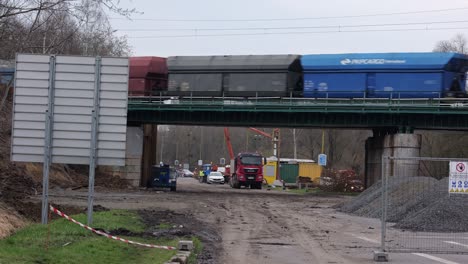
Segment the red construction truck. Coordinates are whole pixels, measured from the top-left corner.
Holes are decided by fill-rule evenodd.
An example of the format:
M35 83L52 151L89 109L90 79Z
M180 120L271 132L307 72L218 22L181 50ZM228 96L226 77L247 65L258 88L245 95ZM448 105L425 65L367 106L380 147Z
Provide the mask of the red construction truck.
M229 167L230 178L229 182L231 187L239 189L242 186L249 187L252 189L261 189L263 181L263 158L261 154L255 153L239 153L235 158L233 153L232 146L230 140L229 131L227 127L224 130L226 142L228 149L231 161L230 168Z

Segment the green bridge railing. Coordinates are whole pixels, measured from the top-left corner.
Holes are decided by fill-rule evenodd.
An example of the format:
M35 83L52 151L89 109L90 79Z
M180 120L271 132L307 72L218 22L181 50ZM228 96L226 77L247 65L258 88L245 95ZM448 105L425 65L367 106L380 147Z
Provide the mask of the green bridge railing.
M128 106L129 111L226 111L237 112L235 111L262 112L319 112L336 113L340 112L383 113L422 113L429 114L433 113L442 114L468 114L468 98L441 98L429 99L425 98L417 99L364 98L345 99L339 98L310 98L250 97L246 98L240 97L186 97L182 98L168 97L160 96L162 97L129 97Z

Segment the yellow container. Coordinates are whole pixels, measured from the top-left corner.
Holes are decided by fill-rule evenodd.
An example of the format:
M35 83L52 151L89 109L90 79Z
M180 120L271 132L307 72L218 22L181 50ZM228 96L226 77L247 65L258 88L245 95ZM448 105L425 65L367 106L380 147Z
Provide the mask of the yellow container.
M322 166L320 166L316 163L299 163L299 176L302 177L306 177L311 179L313 183L319 183L320 176L322 171Z
M275 161L268 161L263 167L263 176L267 184L271 185L276 179L276 166L277 162Z

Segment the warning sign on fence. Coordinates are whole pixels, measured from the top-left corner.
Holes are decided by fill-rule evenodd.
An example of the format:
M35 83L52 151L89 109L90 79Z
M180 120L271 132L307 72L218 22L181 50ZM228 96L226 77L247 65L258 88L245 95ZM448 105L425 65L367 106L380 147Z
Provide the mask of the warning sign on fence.
M463 162L451 161L450 163L449 186L449 193L464 193L468 194L468 162Z

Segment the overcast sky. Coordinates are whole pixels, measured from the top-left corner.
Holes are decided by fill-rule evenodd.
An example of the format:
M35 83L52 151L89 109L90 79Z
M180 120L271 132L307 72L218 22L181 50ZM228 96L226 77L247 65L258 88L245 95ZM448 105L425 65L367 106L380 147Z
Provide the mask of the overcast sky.
M450 39L459 33L468 33L468 0L394 0L390 1L372 0L239 0L232 1L222 0L163 0L121 0L121 6L125 8L135 8L144 14L132 14L132 21L112 15L111 23L118 35L127 35L135 56L213 55L264 54L316 54L339 53L396 52L422 52L431 51L439 40Z

